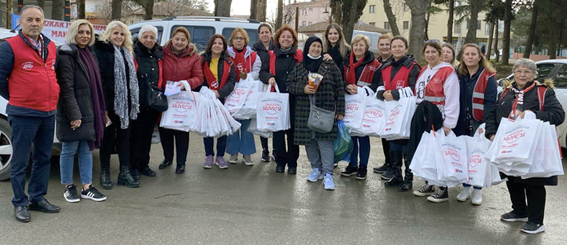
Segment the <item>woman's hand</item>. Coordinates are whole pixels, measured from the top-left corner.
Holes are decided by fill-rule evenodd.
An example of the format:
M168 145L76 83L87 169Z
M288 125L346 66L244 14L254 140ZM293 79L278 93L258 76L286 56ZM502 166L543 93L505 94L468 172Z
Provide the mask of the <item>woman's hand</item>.
M217 100L218 98L219 100L220 96L217 90L214 90Z
M443 130L445 134L445 136L449 135L451 131L451 129L445 126L443 126Z
M314 94L316 91L316 89L309 85L306 85L304 88L304 93L307 94Z
M393 96L390 90L386 91L383 94L384 99L387 101L391 101L393 100Z
M336 119L339 120L343 120L344 119L344 115L336 115Z
M324 54L323 57L324 62L325 61L332 60L332 57L328 54Z
M82 122L81 119L77 119L79 120L75 120L70 122L71 126L71 129L74 130L75 130L80 127Z
M352 84L348 84L350 85L347 85L346 89L348 93L352 95L357 94L357 86Z
M239 76L241 80L245 80L247 77L247 73L245 71L241 71L239 74Z
M493 141L495 137L495 135L493 135L490 137L490 141Z
M274 77L270 77L272 78L269 78L268 83L269 84L273 86L277 86L276 81Z
M526 111L527 112L530 112L534 113L530 110L526 110L524 111L520 114L520 118L523 119L524 119Z
M180 82L179 83L178 81L176 86L180 87L181 91L185 91L186 89L184 84Z

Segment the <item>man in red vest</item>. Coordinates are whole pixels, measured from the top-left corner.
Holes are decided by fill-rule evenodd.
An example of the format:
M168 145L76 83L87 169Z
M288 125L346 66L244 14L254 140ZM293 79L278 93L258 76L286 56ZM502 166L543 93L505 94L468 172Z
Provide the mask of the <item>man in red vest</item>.
M43 10L37 6L29 5L22 8L19 22L21 29L18 35L0 44L0 52L3 56L0 60L0 95L9 101L6 110L12 130L11 138L13 150L11 165L11 182L14 194L12 202L15 207L15 216L18 221L29 222L30 217L29 209L49 213L59 213L60 208L49 203L44 197L47 193L50 170L50 160L54 135L55 115L60 90L56 79L55 68L57 53L55 44L41 33L44 23ZM32 171L28 188L29 199L25 192L26 171L28 164L32 143L34 147Z

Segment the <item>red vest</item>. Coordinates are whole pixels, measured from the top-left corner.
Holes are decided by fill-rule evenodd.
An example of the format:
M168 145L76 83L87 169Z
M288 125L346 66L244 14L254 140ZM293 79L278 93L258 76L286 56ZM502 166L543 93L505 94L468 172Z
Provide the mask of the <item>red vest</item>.
M443 86L448 77L455 71L451 66L445 66L447 67L440 68L433 76L427 84L425 90L424 99L430 102L438 107L443 114L443 110L445 103L445 97L444 90ZM420 76L428 67L426 66L421 70ZM417 91L416 92L417 95Z
M269 72L273 75L275 76L276 74L275 64L276 62L276 56L273 50L270 50L269 53L270 58L269 59ZM303 56L303 54L301 50L296 50L296 54L295 52L294 57L296 59L296 63L298 63L302 62Z
M249 56L245 58L245 63L241 65L236 63L235 57L232 57L235 69L236 69L237 73L238 73L241 71L246 71L244 72L249 73L251 72L253 68L253 64L254 64L257 57L257 53L256 52L252 52ZM241 66L241 67L238 66L242 65Z
M474 89L472 97L473 118L478 121L482 122L483 118L484 108L484 97L487 84L489 78L494 76L496 74L491 73L484 69L477 79Z
M14 65L10 77L8 78L10 99L8 103L13 106L22 107L47 112L55 110L58 102L60 90L56 77L55 68L57 54L56 45L51 41L47 47L48 53L45 60L34 50L26 43L22 37L18 35L7 40L14 52Z
M396 74L392 80L391 77L391 73L392 67L391 65L382 70L382 77L384 85L386 91L391 90L403 88L409 86L408 81L409 76L411 71L414 68L412 67L418 63L414 62L413 62L411 66L409 67L402 65L399 70Z
M363 86L367 86L371 85L373 80L374 74L380 67L381 63L375 59L371 62L365 65L363 70L358 79L358 81L348 81L347 77L350 67L345 65L344 79L350 84L354 84L361 87Z
M212 90L218 90L222 88L226 83L229 77L231 66L228 61L219 58L219 62L223 62L223 73L221 78L220 85L212 72L209 67L210 63L210 61L204 62L203 67L203 71L205 78L206 82L208 83L208 87Z

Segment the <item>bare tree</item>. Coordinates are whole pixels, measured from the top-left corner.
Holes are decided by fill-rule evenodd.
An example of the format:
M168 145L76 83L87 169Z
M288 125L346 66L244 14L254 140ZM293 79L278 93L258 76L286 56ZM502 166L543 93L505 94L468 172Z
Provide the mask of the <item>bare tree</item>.
M78 19L85 19L86 17L86 5L85 1L87 0L78 0L78 4L77 15Z
M496 23L495 28L495 36L494 47L494 51L496 56L495 58L495 62L498 63L500 59L500 53L498 49L499 31L499 25L500 24Z
M256 14L256 18L258 21L265 22L266 20L266 16L267 0L257 0Z
M532 7L531 18L528 35L527 41L525 47L525 51L523 55L523 58L529 58L531 53L533 44L535 39L535 35L536 29L537 19L540 0L535 0Z
M390 0L383 0L384 10L386 15L393 35L395 36L399 36L400 34L397 24L396 16L394 14L391 7Z
M283 0L278 0L277 11L276 23L275 28L276 30L282 27L283 19Z
M447 39L449 43L452 43L453 35L453 26L454 12L455 0L449 0L448 5L449 5L448 14L449 15L447 25Z
M122 1L120 0L112 0L112 10L111 20L120 20L121 18L122 5Z
M330 4L332 11L331 15L336 22L342 26L344 35L347 42L351 42L354 26L358 21L362 13L367 2L367 0L331 0Z
M53 0L52 3L51 15L51 19L58 20L63 20L63 15L64 1L62 0Z
M512 11L512 0L506 0L505 5L504 25L503 38L503 45L502 60L502 64L507 65L509 64L510 46L511 23L511 22L513 18Z
M481 10L483 5L485 4L485 0L470 0L472 1L467 1L469 2L470 12L470 17L468 26L469 26L465 40L465 43L476 43L476 36L478 21L478 14Z
M230 17L230 11L232 0L214 0L215 7L214 14L215 16L219 16Z
M250 10L250 19L257 19L257 10L258 0L250 0L250 7L251 5Z
M406 0L406 4L408 5L411 10L412 15L411 20L411 26L409 40L410 44L408 53L412 54L416 57L416 61L421 59L421 50L423 46L424 39L425 33L424 34L425 26L425 15L428 10L429 4L431 0Z

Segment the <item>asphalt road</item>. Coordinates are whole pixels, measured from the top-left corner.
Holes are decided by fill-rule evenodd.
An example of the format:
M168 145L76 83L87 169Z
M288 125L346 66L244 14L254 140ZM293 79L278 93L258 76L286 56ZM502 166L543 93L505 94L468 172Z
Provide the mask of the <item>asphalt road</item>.
M186 174L176 175L174 165L164 171L157 168L162 159L161 145L152 145L151 166L158 174L157 178L142 177L140 188L134 189L116 185L111 191L98 188L109 198L100 204L86 199L72 205L63 199L63 187L60 183L58 165L53 163L47 200L61 207L60 214L32 213L32 222L25 224L17 222L13 216L11 182L0 182L0 244L566 244L567 218L566 210L567 196L566 178L560 175L558 187L548 187L545 223L548 231L537 235L527 235L520 232L521 223L510 224L499 221L500 215L511 210L511 204L504 184L483 190L483 204L477 207L468 202L461 203L455 199L460 190L456 188L450 190L450 202L438 204L429 202L424 198L414 196L411 192L401 193L393 189L386 189L377 174L369 173L365 182L338 175L347 163L342 163L335 171L336 191L325 191L321 182L311 183L306 181L310 166L302 146L297 176L275 173L275 163L261 163L259 153L252 156L256 163L252 168L241 163L222 170L216 167L205 171L201 166L205 156L201 137L192 133ZM379 139L373 138L370 168L382 164L383 156ZM95 151L94 185L98 187L99 167L98 151ZM113 155L111 173L114 184L118 173L118 159ZM80 185L79 174L75 170L75 184ZM416 180L414 190L424 183ZM261 149L258 139L257 150Z

